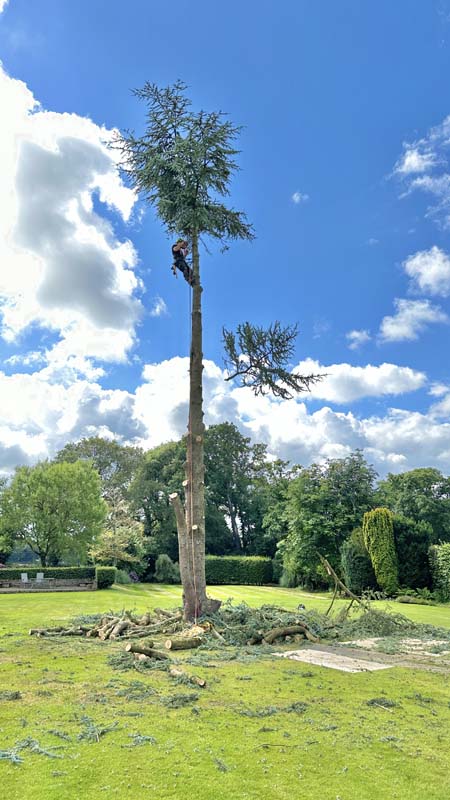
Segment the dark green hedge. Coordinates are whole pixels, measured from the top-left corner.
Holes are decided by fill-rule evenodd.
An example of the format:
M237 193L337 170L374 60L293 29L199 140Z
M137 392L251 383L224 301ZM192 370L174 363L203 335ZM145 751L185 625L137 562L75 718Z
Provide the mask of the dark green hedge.
M98 566L96 569L97 585L98 589L102 589L107 588L114 584L116 575L116 567Z
M341 563L345 584L352 591L360 596L366 589L377 589L377 584L375 575L369 555L364 545L361 529L356 529L344 543L341 550Z
M273 577L272 572L272 562L270 558L255 556L206 556L206 580L207 584L238 584L261 585L270 583Z
M21 580L21 573L26 573L29 579L35 579L38 573L44 573L44 578L67 579L94 580L95 576L95 567L32 567L24 566L17 568L4 568L0 569L0 580Z
M450 543L438 545L432 545L429 550L429 560L432 577L432 587L434 591L438 593L440 599L444 602L450 601Z

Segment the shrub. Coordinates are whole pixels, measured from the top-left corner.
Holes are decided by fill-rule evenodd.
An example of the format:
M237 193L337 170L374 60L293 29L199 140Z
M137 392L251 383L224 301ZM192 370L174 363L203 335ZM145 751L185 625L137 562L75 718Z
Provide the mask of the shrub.
M273 577L272 568L272 562L270 558L255 556L206 556L205 564L206 570L206 582L209 584L237 584L260 585L271 583Z
M363 535L364 543L370 557L377 581L381 589L389 595L393 595L396 591L399 583L397 554L395 548L393 525L393 514L387 508L377 508L364 514L363 521Z
M95 567L29 567L27 565L17 568L12 568L8 567L0 569L0 580L21 580L21 573L26 573L30 579L35 579L38 573L43 573L45 578L90 580L94 580L95 576Z
M108 566L97 566L96 569L97 585L98 589L102 589L107 588L114 584L116 575L116 568Z
M116 569L115 579L115 583L124 585L133 583L132 582L132 580L130 576L126 570L122 569Z
M341 551L341 562L344 581L347 587L356 594L361 595L366 589L377 589L377 584L375 575L369 555L363 541L363 536L361 528L357 528L352 533L350 537L343 545Z
M171 584L180 583L180 573L178 564L173 562L171 558L166 554L160 554L156 561L154 578L157 582Z
M433 590L438 594L441 601L446 602L450 601L450 543L438 545L432 545L429 550L429 560L432 578L432 582Z
M396 597L397 602L405 604L431 605L433 605L433 601L419 596L405 595L400 595Z
M399 584L403 586L418 588L422 588L430 585L431 580L428 557L427 556L433 533L431 526L426 522L418 521L399 515L394 515L393 523L394 538L398 561Z

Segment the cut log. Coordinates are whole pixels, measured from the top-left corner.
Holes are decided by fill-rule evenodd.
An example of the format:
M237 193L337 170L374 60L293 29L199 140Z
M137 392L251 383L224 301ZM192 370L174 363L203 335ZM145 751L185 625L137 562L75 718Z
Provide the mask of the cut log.
M174 667L169 670L170 675L175 678L187 678L191 682L195 684L201 688L206 688L206 680L194 675L189 675L182 670Z
M165 643L165 648L169 650L178 650L191 649L199 647L202 643L203 639L199 637L183 638L180 637L175 639L168 639Z
M125 650L127 652L135 653L149 657L158 660L164 660L170 658L166 653L153 649L149 645L148 647L130 642L126 645Z
M263 641L268 644L272 644L276 639L297 634L302 634L310 641L316 643L319 641L318 637L314 636L304 624L297 624L281 628L276 628L264 633Z
M128 620L123 620L118 622L113 629L110 634L109 638L114 640L122 634L122 632L131 627L132 627L132 623Z

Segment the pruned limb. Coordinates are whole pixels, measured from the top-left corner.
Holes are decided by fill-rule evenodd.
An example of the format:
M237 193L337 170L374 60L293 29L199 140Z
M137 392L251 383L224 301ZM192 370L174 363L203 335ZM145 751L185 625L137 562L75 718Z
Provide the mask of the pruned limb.
M201 688L206 688L206 680L194 675L189 675L182 670L178 668L173 667L169 669L169 675L175 678L188 679L190 682L195 684Z
M199 647L202 643L203 639L199 637L195 637L185 638L180 637L175 639L170 639L165 642L166 649L171 650L178 650L191 649Z
M170 657L164 652L159 651L154 649L149 646L148 647L133 643L128 643L125 648L125 651L146 656L158 660L165 660Z
M272 629L272 630L265 633L263 638L266 644L271 644L278 638L283 638L287 636L298 634L302 634L311 642L317 643L320 640L303 624L299 623L294 625Z
M319 553L318 556L328 575L333 578L335 582L344 593L348 597L355 601L364 608L367 609L367 604L360 598L351 591L342 581L338 576L330 564L328 560Z

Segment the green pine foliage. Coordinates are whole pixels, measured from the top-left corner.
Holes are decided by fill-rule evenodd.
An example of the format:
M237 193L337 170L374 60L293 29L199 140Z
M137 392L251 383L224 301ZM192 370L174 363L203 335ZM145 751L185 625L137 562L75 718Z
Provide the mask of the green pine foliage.
M256 556L207 556L205 565L206 569L206 578L207 584L213 585L222 584L236 584L261 585L270 583L272 580L272 560L268 558Z
M450 601L450 543L438 545L432 545L429 550L429 559L432 577L432 583L433 589L438 595L440 600L444 602Z
M385 508L377 508L364 514L363 523L363 535L364 543L370 557L377 581L381 589L389 595L393 595L397 591L399 582L397 553L395 548L393 518L392 512Z

